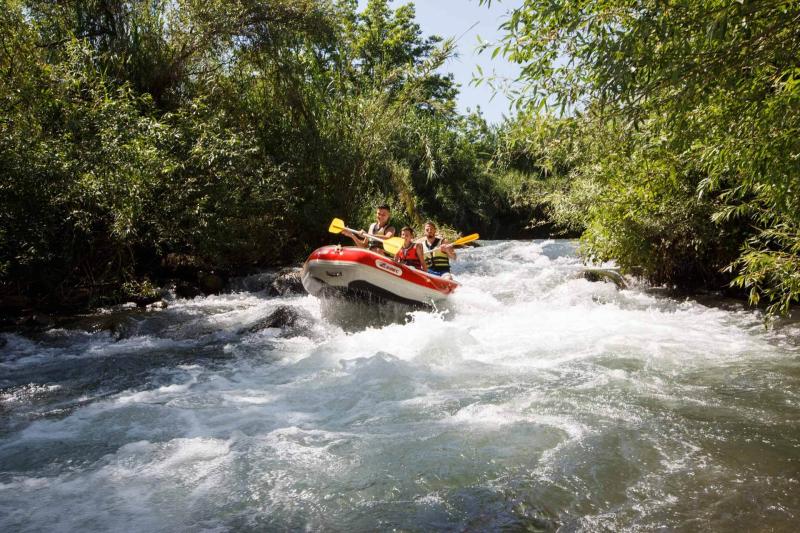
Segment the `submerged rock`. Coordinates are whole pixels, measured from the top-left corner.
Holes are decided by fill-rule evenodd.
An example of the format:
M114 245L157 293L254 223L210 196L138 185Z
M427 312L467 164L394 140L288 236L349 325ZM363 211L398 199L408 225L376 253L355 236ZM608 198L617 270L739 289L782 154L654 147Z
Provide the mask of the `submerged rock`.
M175 295L180 298L191 299L201 295L202 291L194 284L187 281L178 281L175 286Z
M199 288L202 293L206 295L214 294L218 294L223 290L225 283L222 277L212 272L200 271L197 276Z
M281 270L269 286L269 294L273 296L283 296L295 294L304 294L305 290L302 284L301 277L302 269L298 267L289 267Z
M65 318L59 322L58 327L70 330L75 330L84 331L90 333L103 332L107 332L117 340L128 337L133 317L141 315L144 312L136 306L131 306L121 305L108 312L104 312L71 316Z
M280 306L264 318L259 320L251 326L240 330L238 334L256 333L269 328L275 328L287 330L292 330L291 333L298 334L309 329L313 320L311 316L293 307L287 306Z
M168 307L168 303L164 300L159 300L157 301L152 303L147 306L147 310L156 310L165 309Z
M226 277L201 257L187 254L172 253L164 257L161 264L165 277L176 281L175 290L176 296L189 299L202 295L220 294L226 287ZM157 299L147 303L154 303Z
M605 282L607 281L615 284L618 289L627 289L627 284L620 273L609 269L593 268L581 271L580 276L591 282Z
M153 304L161 300L161 294L153 294L155 295L129 296L128 301L134 304L138 307L143 308L148 307Z
M252 293L269 291L270 287L276 277L276 271L264 271L241 277L231 279L228 283L228 289L234 292L250 292Z
M204 296L220 294L225 290L226 286L225 278L221 275L213 272L200 271L194 280L184 279L175 281L174 288L175 295L179 298L192 299L198 296ZM157 303L159 299L155 299L153 303Z

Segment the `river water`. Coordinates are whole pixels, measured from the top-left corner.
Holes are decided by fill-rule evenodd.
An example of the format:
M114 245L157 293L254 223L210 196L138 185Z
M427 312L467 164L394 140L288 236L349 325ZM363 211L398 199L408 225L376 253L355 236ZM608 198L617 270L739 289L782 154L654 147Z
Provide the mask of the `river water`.
M62 531L467 530L757 530L794 531L800 520L800 328L791 322L766 331L759 313L735 304L672 297L635 287L626 290L582 279L574 243L567 241L493 242L462 252L454 270L462 286L442 310L407 314L319 301L309 296L274 297L251 291L169 302L168 309L146 313L129 312L115 332L62 328L27 337L6 332L0 354L0 531ZM294 319L284 328L257 326L278 308Z

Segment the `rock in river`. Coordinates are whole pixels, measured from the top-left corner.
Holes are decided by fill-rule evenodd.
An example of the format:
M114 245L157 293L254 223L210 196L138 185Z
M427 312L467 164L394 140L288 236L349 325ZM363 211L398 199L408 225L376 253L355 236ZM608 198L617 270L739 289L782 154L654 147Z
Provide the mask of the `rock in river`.
M292 267L281 270L271 284L269 290L269 294L273 296L284 296L294 294L304 294L305 290L302 285L301 278L301 274L302 270L298 267Z
M311 324L312 319L308 314L290 306L280 306L267 316L259 320L251 326L243 329L238 332L241 334L252 333L256 333L268 328L278 328L286 330L290 330L294 333L298 333L307 330Z

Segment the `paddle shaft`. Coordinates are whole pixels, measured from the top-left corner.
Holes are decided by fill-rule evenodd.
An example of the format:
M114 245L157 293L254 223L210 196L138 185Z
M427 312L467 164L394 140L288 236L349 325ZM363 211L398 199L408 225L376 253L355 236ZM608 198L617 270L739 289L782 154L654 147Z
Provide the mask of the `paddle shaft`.
M453 243L447 243L445 244L441 244L430 250L425 252L428 253L433 252L439 250L444 246L447 245L456 246L460 246L459 244Z
M443 243L436 247L430 250L425 253L431 253L436 251L442 248L442 246L449 245L454 246L462 246L469 243L474 241L480 238L479 234L476 233L462 237L461 237L450 243Z
M426 253L431 253L439 250L446 244L441 244L430 250L425 252ZM458 246L463 246L468 243L458 243L457 241L452 243L447 243L447 245Z
M359 230L355 230L348 227L341 228L350 232L357 235L362 236L373 238L376 240L383 242L393 237L385 237L376 235L366 232Z

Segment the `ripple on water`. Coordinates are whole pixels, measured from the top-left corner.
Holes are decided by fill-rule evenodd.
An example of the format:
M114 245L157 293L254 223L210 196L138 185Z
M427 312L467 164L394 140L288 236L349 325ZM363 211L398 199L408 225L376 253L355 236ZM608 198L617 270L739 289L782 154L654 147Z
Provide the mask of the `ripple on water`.
M398 529L503 530L730 529L755 522L765 529L787 530L800 512L797 453L800 448L800 356L796 323L765 331L759 314L735 304L665 296L656 291L585 281L572 241L494 242L461 252L453 270L463 287L436 312L340 305L307 297L274 297L244 292L172 302L166 311L132 314L117 333L65 329L33 338L6 333L0 355L0 527L4 530L125 530L129 531L311 529L353 530ZM258 326L280 308L300 318L297 328Z

